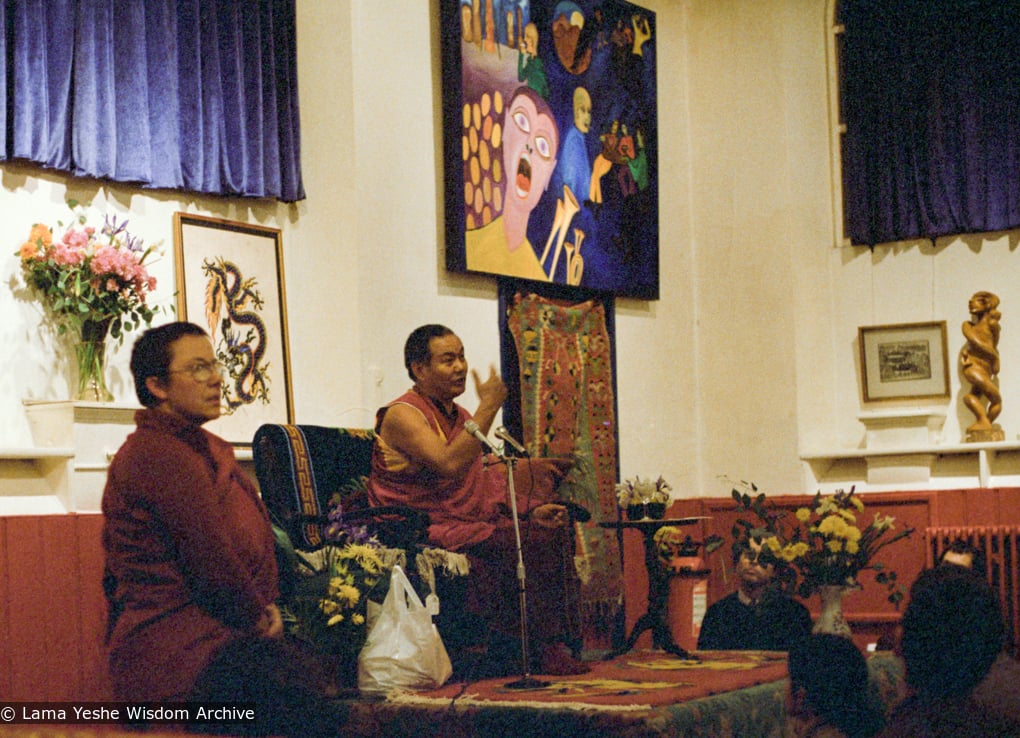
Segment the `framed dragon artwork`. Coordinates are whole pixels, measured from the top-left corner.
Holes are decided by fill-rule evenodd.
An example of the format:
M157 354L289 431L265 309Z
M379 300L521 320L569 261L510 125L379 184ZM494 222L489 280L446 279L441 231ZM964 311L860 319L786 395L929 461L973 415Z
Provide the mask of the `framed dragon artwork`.
M283 268L281 232L277 229L221 219L177 212L174 216L175 262L177 285L177 312L179 319L199 324L209 333L217 359L224 367L221 417L207 425L209 430L238 446L250 446L255 432L262 423L293 423L293 406Z

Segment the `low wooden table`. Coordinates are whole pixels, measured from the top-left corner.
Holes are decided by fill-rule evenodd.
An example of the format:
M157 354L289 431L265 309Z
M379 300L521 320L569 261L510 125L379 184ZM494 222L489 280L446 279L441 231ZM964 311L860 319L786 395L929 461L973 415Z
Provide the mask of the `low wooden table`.
M632 631L623 644L617 647L605 657L607 661L631 650L640 636L646 630L652 630L653 645L679 657L693 659L697 658L675 643L666 619L670 577L677 576L660 565L654 538L655 533L663 527L693 525L707 518L703 517L650 519L600 522L600 527L617 530L634 529L642 532L645 556L644 560L649 582L648 591L648 604L645 613L638 619Z

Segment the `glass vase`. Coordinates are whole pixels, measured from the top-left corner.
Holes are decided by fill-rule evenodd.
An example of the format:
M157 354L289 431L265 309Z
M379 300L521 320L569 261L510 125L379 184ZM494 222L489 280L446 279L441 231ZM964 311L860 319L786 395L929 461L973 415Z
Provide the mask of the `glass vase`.
M114 397L107 387L105 376L106 362L105 341L110 321L87 321L82 325L80 340L75 346L78 375L77 391L74 397L75 401L104 402L112 402Z

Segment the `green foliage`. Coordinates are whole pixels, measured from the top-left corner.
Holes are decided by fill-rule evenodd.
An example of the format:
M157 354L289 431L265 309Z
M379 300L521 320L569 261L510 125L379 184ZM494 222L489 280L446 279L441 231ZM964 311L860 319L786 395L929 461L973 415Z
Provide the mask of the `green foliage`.
M734 555L747 546L751 538L762 543L761 561L775 566L779 583L787 590L805 598L824 585L856 586L861 570L876 571L875 581L887 588L889 601L898 606L904 596L895 573L874 559L880 550L911 535L915 531L909 527L896 532L893 517L876 514L868 525L858 525L857 518L864 511L865 505L853 488L848 492L839 489L832 495L815 494L810 506L797 509L794 514L779 509L750 483L744 483L753 494L734 488L731 493L739 512L751 514L750 518L740 517L732 528Z
M160 308L153 309L146 301L156 286L156 279L149 274L146 262L156 251L154 246L144 246L142 241L127 231L127 221L118 222L116 216L107 215L99 228L89 225L86 213L88 206L69 199L68 205L72 212L72 221L66 225L58 220L56 230L44 224L34 224L28 238L17 251L26 284L35 292L56 321L59 335L71 331L83 340L104 340L107 332L120 344L125 334L143 326L149 326ZM91 331L97 335L86 336Z

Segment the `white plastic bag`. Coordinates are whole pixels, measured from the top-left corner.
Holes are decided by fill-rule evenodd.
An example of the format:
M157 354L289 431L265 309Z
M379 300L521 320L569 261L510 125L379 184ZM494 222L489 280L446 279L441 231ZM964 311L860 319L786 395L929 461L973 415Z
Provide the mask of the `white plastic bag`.
M396 688L413 689L428 689L440 687L452 675L452 666L446 649L429 613L399 566L393 566L389 590L377 619L369 632L358 660L358 688L363 694L380 695Z

